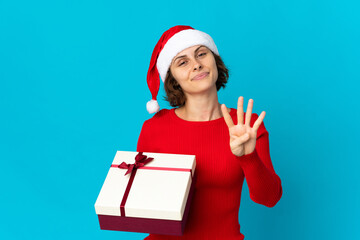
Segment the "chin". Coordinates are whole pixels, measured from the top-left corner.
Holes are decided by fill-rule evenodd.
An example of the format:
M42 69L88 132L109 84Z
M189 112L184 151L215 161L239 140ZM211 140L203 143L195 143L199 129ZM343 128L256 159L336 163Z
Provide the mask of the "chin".
M216 90L216 84L204 83L205 84L200 84L197 86L192 88L190 92L189 90L189 93L194 93L192 94L199 93L210 92L214 87Z

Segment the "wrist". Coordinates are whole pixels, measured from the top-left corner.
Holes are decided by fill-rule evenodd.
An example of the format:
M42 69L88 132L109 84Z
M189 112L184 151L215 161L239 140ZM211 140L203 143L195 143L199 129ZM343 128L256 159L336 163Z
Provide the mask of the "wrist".
M255 150L255 149L250 153L245 153L241 155L239 155L233 154L238 158L239 158L247 156L251 154L254 154Z
M250 163L254 161L255 161L258 156L256 150L253 151L253 152L246 154L245 154L241 156L237 156L235 155L237 159L243 163L244 164Z

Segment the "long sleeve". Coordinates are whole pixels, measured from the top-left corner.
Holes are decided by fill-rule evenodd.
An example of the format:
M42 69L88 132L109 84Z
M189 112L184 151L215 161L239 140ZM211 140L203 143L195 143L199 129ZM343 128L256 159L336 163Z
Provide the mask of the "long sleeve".
M137 152L150 152L152 151L150 145L151 142L149 140L150 133L150 129L148 126L148 120L144 122L141 130L139 136L137 144Z
M237 157L243 169L246 180L249 188L250 198L255 202L263 205L269 207L274 207L280 199L282 195L282 188L281 181L279 177L275 172L271 161L269 147L269 136L268 132L265 128L264 123L259 126L257 138L255 149L252 153L238 157ZM253 114L256 116L255 121L257 118L257 114Z
M175 114L175 109L162 109L151 118L145 121L140 132L136 151L196 155L196 168L197 177L195 185L195 190L189 212L188 221L182 236L172 236L156 234L151 234L144 239L149 240L196 240L214 239L243 240L244 236L240 231L240 226L238 220L243 184L244 178L246 177L251 199L256 202L272 208L281 199L282 191L280 179L276 174L270 158L268 134L263 123L258 128L255 152L237 158L231 151L229 144L229 130L223 118L207 121L187 121L180 118ZM236 109L231 108L230 114L234 123L237 122L237 113ZM255 112L251 119L252 126L257 118Z

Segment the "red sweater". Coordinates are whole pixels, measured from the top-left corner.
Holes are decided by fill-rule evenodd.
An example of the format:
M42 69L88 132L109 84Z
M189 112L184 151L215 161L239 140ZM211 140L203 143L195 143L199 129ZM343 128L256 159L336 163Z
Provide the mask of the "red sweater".
M240 157L235 156L231 151L229 141L229 131L224 119L220 118L209 121L187 121L177 116L174 109L163 109L144 122L139 138L137 148L137 152L151 152L196 155L196 162L197 180L195 184L195 191L187 222L183 236L170 236L151 234L144 239L149 240L167 240L180 239L199 240L203 239L240 240L244 239L244 235L240 231L240 226L238 220L238 214L240 206L241 193L244 180L246 178L249 190L250 198L255 202L270 207L275 206L282 196L281 180L275 172L270 158L268 132L262 122L257 132L257 138L255 150L251 153ZM237 123L237 109L231 108L230 114L235 125ZM253 112L250 124L251 128L259 115Z

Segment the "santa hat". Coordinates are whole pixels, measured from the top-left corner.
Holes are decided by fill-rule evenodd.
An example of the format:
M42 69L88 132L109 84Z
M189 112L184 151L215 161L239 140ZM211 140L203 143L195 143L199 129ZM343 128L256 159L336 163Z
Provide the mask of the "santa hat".
M159 89L160 84L159 75L164 83L164 81L168 70L171 64L173 58L180 52L185 49L195 45L203 45L207 47L211 50L216 54L219 55L217 48L211 36L204 32L195 29L189 26L179 25L170 28L164 32L156 45L153 51L147 76L147 83L152 95L152 99L146 103L147 112L151 113L158 112L160 108L158 103L156 99Z

